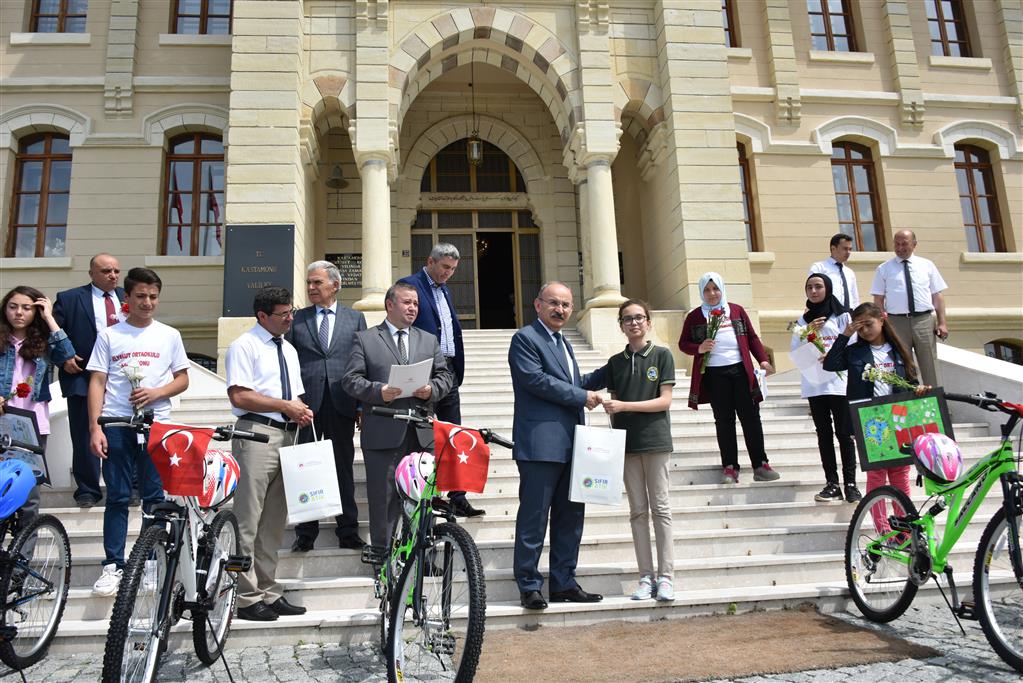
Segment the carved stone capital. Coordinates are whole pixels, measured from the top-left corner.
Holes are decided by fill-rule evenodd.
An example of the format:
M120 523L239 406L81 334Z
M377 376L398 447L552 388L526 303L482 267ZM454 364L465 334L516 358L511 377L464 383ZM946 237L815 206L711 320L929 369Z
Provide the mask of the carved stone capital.
M609 26L609 2L600 0L580 0L575 3L579 33L607 33Z
M355 10L356 28L360 30L368 29L387 30L388 26L388 0L356 0L355 5Z

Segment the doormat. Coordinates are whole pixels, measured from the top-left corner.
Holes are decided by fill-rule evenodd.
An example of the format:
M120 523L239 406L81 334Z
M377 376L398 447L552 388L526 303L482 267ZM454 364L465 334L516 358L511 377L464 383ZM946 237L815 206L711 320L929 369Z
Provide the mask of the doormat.
M580 627L541 627L528 632L521 629L487 630L475 681L486 683L541 681L563 683L600 681L658 683L737 678L940 656L935 650L806 609L698 617L639 623L619 621Z

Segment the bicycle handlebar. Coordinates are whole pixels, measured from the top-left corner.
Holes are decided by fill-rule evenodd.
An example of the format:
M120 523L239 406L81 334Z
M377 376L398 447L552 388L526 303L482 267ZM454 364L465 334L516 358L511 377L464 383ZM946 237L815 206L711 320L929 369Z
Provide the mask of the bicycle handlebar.
M375 415L409 422L417 424L431 424L435 419L420 408L412 408L405 410L394 409L381 406L371 406L370 412ZM477 430L485 443L493 443L510 449L514 447L514 443L489 429L482 428Z
M946 392L944 397L948 400L972 404L980 408L989 412L1001 411L1010 414L1015 413L1016 410L992 392L979 393L970 395Z
M138 432L144 432L151 427L153 420L153 411L146 411L135 416L110 416L100 417L97 421L99 425L116 426L126 427ZM222 441L237 439L266 443L269 441L269 435L236 429L233 425L213 427L213 440Z
M38 455L44 455L44 448L24 442L13 439L9 434L4 434L0 436L0 452L13 449L32 453Z

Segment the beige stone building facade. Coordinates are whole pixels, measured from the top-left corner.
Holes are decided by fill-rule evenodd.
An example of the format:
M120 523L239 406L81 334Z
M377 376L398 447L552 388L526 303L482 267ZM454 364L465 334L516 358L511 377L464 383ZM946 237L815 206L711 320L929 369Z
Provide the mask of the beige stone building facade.
M576 323L599 346L618 345L614 308L624 295L646 298L658 311L656 334L673 347L685 310L700 302L695 283L707 269L724 274L730 298L756 313L765 341L785 367L786 324L801 313L806 268L828 255L828 239L839 230L855 234L858 248L851 261L866 300L875 267L891 256L892 231L911 228L946 279L951 344L1010 355L1023 347L1023 15L1020 0L831 0L732 0L443 3L423 0L65 0L10 0L0 4L0 186L2 190L2 288L28 282L50 292L84 282L90 255L109 250L126 266L150 265L164 277L162 319L180 328L190 352L215 357L247 321L222 318L224 236L229 225L294 225L294 285L301 291L304 263L330 255L361 259L360 285L342 289L342 300L380 318L386 286L420 266L433 240L453 241L464 253L455 288L458 311L470 327L513 327L531 320L533 294L542 280L563 279L576 288ZM480 167L465 162L464 141L475 133L485 145Z

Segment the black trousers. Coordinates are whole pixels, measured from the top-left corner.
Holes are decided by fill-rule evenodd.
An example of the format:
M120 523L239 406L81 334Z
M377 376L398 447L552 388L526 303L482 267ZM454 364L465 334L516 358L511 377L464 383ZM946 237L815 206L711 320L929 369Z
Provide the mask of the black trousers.
M854 440L848 400L845 396L831 395L822 395L808 398L812 418L815 426L821 460L827 483L839 484L833 436L837 434L842 463L842 481L846 484L855 484L857 468Z
M753 400L744 366L739 363L734 365L707 368L702 381L707 386L715 422L716 435L723 467L731 466L739 470L737 439L735 422L736 416L743 427L745 444L754 470L768 461L764 447L764 436L758 406Z
M91 496L98 500L103 497L100 485L101 460L91 452L89 441L90 434L87 401L86 396L67 396L67 406L70 435L72 442L72 472L77 486L73 496L77 500L85 496Z
M451 392L438 402L435 409L435 415L437 419L455 424L461 424L460 398L457 386L452 388ZM452 491L447 494L450 499L465 498L465 491Z
M353 469L355 420L339 414L334 408L329 392L325 391L320 408L313 419L318 438L329 438L332 442L343 511L335 517L336 525L335 532L339 540L348 539L358 536L358 509L356 501ZM297 524L295 530L296 536L314 541L319 534L319 520ZM299 433L299 442L307 442L312 440L312 429L306 428Z

